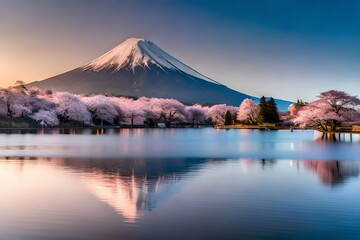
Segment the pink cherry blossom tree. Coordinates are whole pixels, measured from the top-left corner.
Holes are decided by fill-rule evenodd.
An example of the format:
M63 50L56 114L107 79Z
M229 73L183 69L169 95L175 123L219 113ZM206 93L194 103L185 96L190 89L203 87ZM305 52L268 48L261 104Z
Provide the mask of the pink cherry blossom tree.
M8 111L8 109L7 105L5 101L0 100L0 115L7 115Z
M251 99L247 98L243 100L239 107L237 116L237 120L242 121L249 121L250 124L256 124L256 119L258 118L260 109L259 106Z
M224 118L227 110L227 106L224 104L218 104L210 107L208 113L208 117L210 117L214 125L223 125L225 120Z
M196 104L192 106L186 106L185 109L186 113L186 118L188 122L192 123L193 128L194 127L197 125L197 126L202 123L205 123L208 118L207 116L209 109L208 107L202 107L201 105L197 104Z
M230 105L227 105L226 109L230 112L231 116L232 123L234 123L237 118L238 111L239 107L234 106Z
M44 94L44 96L29 96L28 103L31 107L33 113L35 113L42 110L47 111L55 110L56 106L56 105L51 98L47 98Z
M7 96L7 100L8 116L13 117L20 117L29 116L32 112L32 107L30 103L30 98L26 93L25 91L20 91L14 88L10 89L12 90L8 90Z
M225 121L225 115L227 111L229 111L232 117L232 121L236 115L237 115L238 110L238 107L232 106L228 106L225 104L218 104L210 107L207 112L208 118L210 118L213 124L216 125L223 125Z
M28 89L27 90L27 94L30 96L35 97L45 95L45 92L41 89L37 87L32 87Z
M84 124L89 125L91 124L91 116L86 106L82 101L82 99L78 96L77 95L66 92L57 92L53 94L53 102L54 102L56 106L55 111L62 122L70 120L73 120L84 123Z
M117 103L120 105L124 115L124 122L131 124L131 126L134 126L134 123L138 124L142 124L144 122L144 118L145 112L144 113L145 106L144 106L142 101L136 100L130 99L132 98L127 98L121 97L120 99L119 97Z
M346 93L341 91L332 90L325 92L321 93L319 97L320 99L316 100L301 108L298 113L296 118L293 121L301 127L317 127L323 131L334 131L337 126L342 126L351 125L359 122L359 116L356 110L360 103L360 100L355 96L351 96Z
M35 88L33 87L26 91L19 91L17 88L5 89L0 90L0 104L1 112L6 114L12 117L19 117L28 116L32 114L41 110L49 110L55 108L55 104L50 100L47 97L41 89Z
M103 95L93 95L95 96L83 97L82 99L85 104L87 108L90 112L92 116L93 121L100 121L101 126L105 122L112 124L114 124L114 122L117 118L118 116L118 112L115 107L113 102L110 97L107 97Z
M51 111L41 110L29 116L33 119L35 120L42 126L51 126L51 127L59 125L59 120L55 111Z
M184 104L174 99L169 99L151 98L149 102L149 106L148 110L150 110L155 117L156 119L164 121L164 122L168 128L169 127L171 123L178 122L184 122L186 113Z
M150 127L154 127L158 124L160 120L159 115L159 111L157 107L156 108L157 105L152 104L153 99L151 99L146 97L142 97L138 99L137 98L136 102L141 110L143 111L143 123L149 126Z
M11 107L11 111L12 113L11 117L23 117L28 116L32 114L32 110L30 105L26 104L22 104L24 103L18 99L17 100Z
M4 113L8 116L13 116L11 107L16 98L15 93L12 91L8 89L0 89L0 105L3 113Z
M117 113L117 114L114 121L115 123L120 124L125 121L125 117L126 119L124 106L122 103L122 98L116 97L108 97L110 101L109 103L112 103Z

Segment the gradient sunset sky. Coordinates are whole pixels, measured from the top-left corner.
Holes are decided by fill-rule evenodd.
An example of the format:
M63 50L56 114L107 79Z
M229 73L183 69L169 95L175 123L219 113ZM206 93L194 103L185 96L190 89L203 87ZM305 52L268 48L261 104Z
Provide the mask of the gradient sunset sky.
M360 95L360 1L315 1L277 0L257 1L167 0L131 0L127 1L103 0L0 0L0 87L6 87L18 80L28 82L44 79L73 69L97 57L130 37L144 38L153 42L176 58L207 76L236 90L255 96L271 96L294 101L299 98L309 101L314 99L320 92L332 89L342 90L354 95Z

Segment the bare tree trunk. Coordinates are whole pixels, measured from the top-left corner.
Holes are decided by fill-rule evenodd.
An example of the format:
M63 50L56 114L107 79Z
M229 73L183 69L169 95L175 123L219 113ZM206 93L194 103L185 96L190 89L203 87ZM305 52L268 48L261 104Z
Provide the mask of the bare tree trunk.
M319 125L321 129L325 132L327 132L327 130L326 126L322 126L324 125L320 123L317 125Z

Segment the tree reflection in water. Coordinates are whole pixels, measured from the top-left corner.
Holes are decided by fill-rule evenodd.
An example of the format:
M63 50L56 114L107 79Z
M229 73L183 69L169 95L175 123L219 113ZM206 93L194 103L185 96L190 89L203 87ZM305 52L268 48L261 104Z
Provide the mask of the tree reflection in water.
M356 162L345 161L325 160L305 160L296 162L302 162L305 170L309 170L317 174L320 178L322 182L326 185L334 186L343 183L347 179L351 177L358 177L360 170L360 163ZM277 162L276 160L260 159L259 162L261 165L262 169L272 168Z
M324 184L333 186L344 182L347 178L351 177L355 177L359 176L359 164L352 162L333 161L311 160L304 160L303 163L304 167L316 173L320 178Z
M276 163L276 161L271 159L261 159L259 160L262 167L264 169L268 167L271 167L275 165Z
M340 142L345 143L343 142L351 143L355 143L359 141L359 134L349 133L342 132L344 133L325 132L315 132L315 136L314 140L317 142Z
M137 222L146 212L154 209L171 197L176 195L181 187L181 182L192 178L199 175L199 171L206 168L211 165L227 162L222 159L196 158L165 158L157 159L145 158L113 159L41 158L22 158L17 158L19 165L20 175L22 170L22 166L30 161L39 161L40 164L52 164L60 168L65 169L71 172L71 176L74 176L89 193L112 208L128 222ZM330 186L334 186L342 183L350 177L357 177L359 174L359 162L339 161L330 161L306 160L304 161L296 161L298 169L313 172L317 174L323 184ZM257 165L261 167L263 171L272 171L277 174L290 169L279 166L288 166L283 164L281 160L273 160L269 159L251 160L241 159L242 166L246 166L247 171L253 171L257 173L256 168L250 169ZM3 158L5 161L17 159L12 157L10 158ZM294 161L290 160L291 167Z

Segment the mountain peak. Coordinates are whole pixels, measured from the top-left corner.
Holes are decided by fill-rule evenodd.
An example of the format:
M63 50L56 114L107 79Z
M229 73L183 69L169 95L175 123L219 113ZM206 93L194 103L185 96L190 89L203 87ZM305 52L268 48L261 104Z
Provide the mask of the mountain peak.
M142 38L138 38L133 37L126 39L123 43L130 41L131 42L136 42L136 43L140 41L144 41L146 40Z
M136 67L141 67L144 69L151 69L152 66L155 66L166 72L167 71L174 71L208 81L221 85L221 84L201 74L178 60L160 48L152 42L141 38L129 38L103 55L86 64L81 67L84 70L90 70L98 72L102 70L109 69L115 72L122 70L130 70L134 71Z
M140 43L148 42L143 39L139 38L129 38L114 48L107 52L101 56L86 64L81 67L85 70L89 70L98 71L105 69L113 69L117 71L123 68L129 68L133 69L137 66L146 66L148 62L145 58L145 54L140 47Z
M193 104L197 103L209 105L212 104L223 104L238 105L246 98L257 99L246 94L240 93L210 79L176 59L153 43L154 42L139 38L129 38L105 54L82 66L72 70L44 80L28 84L27 87L35 86L44 89L50 89L54 91L65 91L80 94L109 93L118 96L168 98L173 98L188 104ZM290 102L277 101L278 108L282 110L286 110Z

